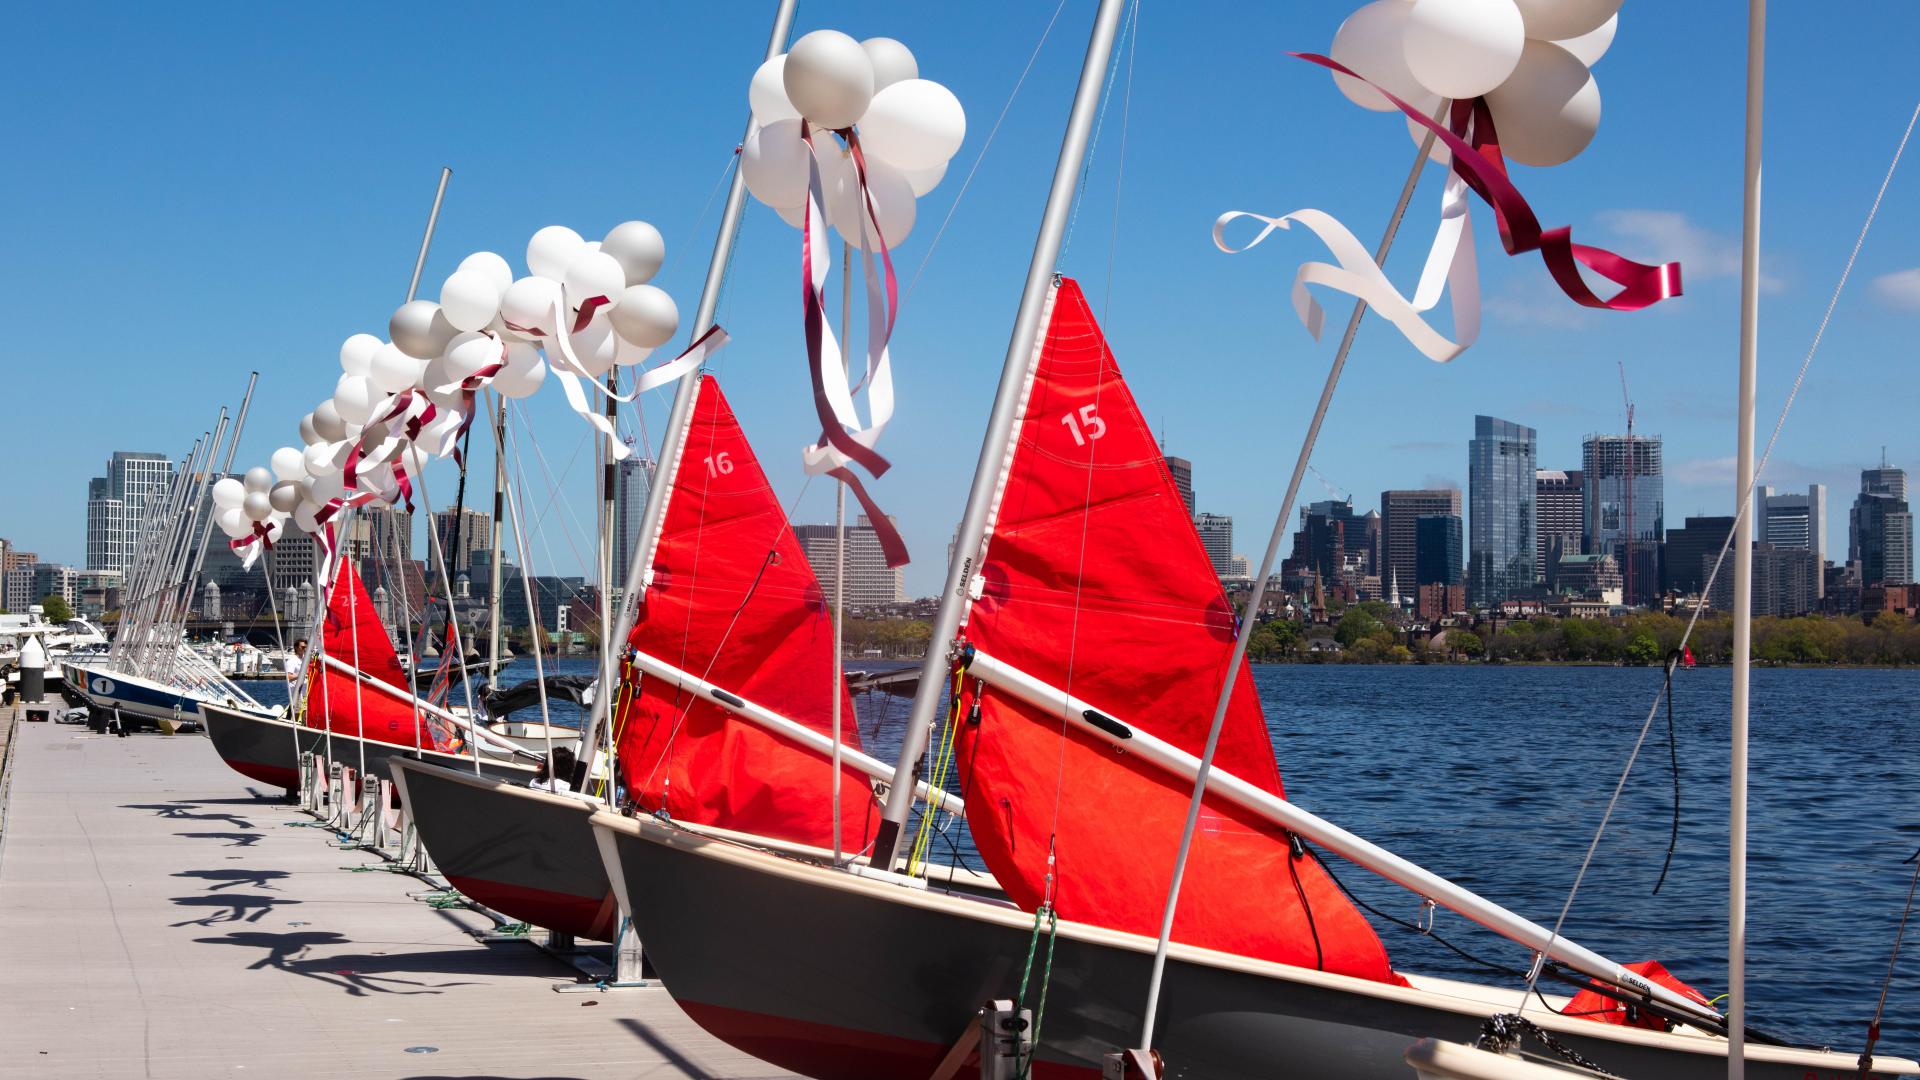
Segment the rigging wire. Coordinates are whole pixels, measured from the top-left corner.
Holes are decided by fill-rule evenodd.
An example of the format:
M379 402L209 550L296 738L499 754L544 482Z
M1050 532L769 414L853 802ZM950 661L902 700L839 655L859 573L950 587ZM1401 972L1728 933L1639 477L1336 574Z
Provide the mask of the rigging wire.
M1864 1076L1871 1072L1873 1050L1880 1036L1880 1025L1888 993L1895 974L1897 961L1902 945L1905 931L1914 903L1916 888L1920 886L1920 850L1904 862L1915 864L1915 869L1910 884L1905 907L1901 916L1873 1017L1868 1026L1866 1043L1859 1060L1860 1073Z
M1677 647L1668 656L1664 681L1664 695L1666 700L1667 730L1673 788L1673 809L1669 844L1659 877L1652 890L1652 895L1657 895L1667 878L1678 843L1681 820L1681 791L1676 728L1673 706L1673 678L1682 653Z
M901 299L900 307L904 309L968 190L996 136L1020 92L1038 57L1066 4L1066 0L1060 0L1029 57L1027 62L982 145L940 225L922 258Z
M1701 595L1709 594L1729 553L1741 519L1751 512L1753 490L1766 468L1865 242L1920 116L1920 103L1916 104L1886 171L1778 415L1770 437L1756 464L1748 490L1740 492L1734 526L1729 532L1704 583ZM1657 715L1660 701L1656 694L1633 745L1549 937L1547 949L1562 938L1560 933L1621 797L1628 778ZM1686 648L1705 607L1697 604L1683 631L1678 648ZM1526 983L1530 991L1534 988L1544 965L1535 965Z

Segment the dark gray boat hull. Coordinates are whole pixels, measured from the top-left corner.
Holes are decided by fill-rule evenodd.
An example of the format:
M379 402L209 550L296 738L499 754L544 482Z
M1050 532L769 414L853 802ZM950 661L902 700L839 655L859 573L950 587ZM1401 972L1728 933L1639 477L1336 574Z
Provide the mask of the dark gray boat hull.
M409 813L436 867L456 889L491 909L528 923L587 939L611 940L617 930L619 910L589 822L596 807L576 797L552 794L450 768L394 757L388 764Z
M867 880L693 835L661 823L602 814L593 818L611 874L623 880L636 930L665 986L696 1021L718 1037L769 1062L816 1078L879 1078L930 1074L983 1003L1017 996L1033 932L1033 918L1015 909ZM1419 1037L1471 1042L1489 1014L1513 1011L1520 994L1430 979L1406 989L1177 946L1168 967L1155 1040L1172 1076L1270 1080L1275 1077L1405 1078L1404 1053ZM1081 925L1063 924L1058 935L1034 1076L1098 1076L1103 1054L1137 1042L1153 941ZM1536 1006L1528 1015L1611 1072L1639 1080L1704 1080L1725 1075L1725 1042L1693 1034L1666 1034L1549 1016ZM1856 1062L1847 1055L1756 1047L1749 1049L1747 1075L1759 1080L1849 1075ZM1914 1063L1882 1059L1875 1075L1914 1075ZM1038 988L1045 941L1032 976Z
M202 722L217 751L228 765L248 778L290 791L299 789L299 762L301 754L311 752L326 756L330 747L333 759L350 768L361 768L363 750L367 775L385 774L388 760L397 757L417 757L445 765L473 770L473 759L336 734L329 739L326 731L297 725L278 717L246 712L208 703L202 707ZM488 776L526 781L534 776L533 766L481 759L481 771Z

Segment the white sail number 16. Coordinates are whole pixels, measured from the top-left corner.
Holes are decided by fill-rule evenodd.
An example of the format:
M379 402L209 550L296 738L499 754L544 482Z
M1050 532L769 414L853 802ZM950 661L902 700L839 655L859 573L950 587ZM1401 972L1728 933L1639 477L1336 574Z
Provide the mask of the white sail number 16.
M730 474L735 470L728 452L723 451L713 455L704 458L709 477Z
M1107 427L1103 419L1097 413L1096 404L1088 404L1081 407L1075 412L1063 414L1059 419L1072 435L1077 446L1085 446L1090 441L1099 439L1106 433Z

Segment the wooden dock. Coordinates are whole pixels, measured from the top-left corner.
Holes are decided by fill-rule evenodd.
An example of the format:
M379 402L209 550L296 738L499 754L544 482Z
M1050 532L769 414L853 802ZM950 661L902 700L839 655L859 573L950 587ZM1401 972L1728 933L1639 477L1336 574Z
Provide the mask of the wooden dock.
M23 722L13 728L10 797L0 837L0 1078L267 1077L647 1077L760 1078L786 1075L707 1036L658 988L602 993L554 993L553 986L576 980L572 969L525 942L480 943L474 936L493 924L469 910L436 907L418 898L428 887L364 853L341 848L332 832L228 770L201 736L96 736L80 726ZM13 718L0 710L0 739Z

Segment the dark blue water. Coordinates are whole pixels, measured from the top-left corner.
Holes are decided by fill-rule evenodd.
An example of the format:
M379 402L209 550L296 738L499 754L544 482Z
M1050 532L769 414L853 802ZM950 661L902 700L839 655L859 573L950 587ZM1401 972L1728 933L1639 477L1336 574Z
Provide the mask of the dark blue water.
M1549 927L1561 907L1661 680L1657 669L1563 667L1284 665L1254 668L1289 796L1295 803ZM1755 670L1751 718L1748 976L1750 1023L1791 1039L1857 1051L1880 987L1913 867L1901 864L1920 847L1920 796L1913 789L1909 754L1920 744L1913 703L1920 698L1920 670ZM1565 925L1568 937L1623 963L1654 957L1711 997L1723 991L1726 971L1729 670L1720 668L1678 673L1675 696L1683 813L1678 850L1660 895L1652 895L1670 835L1673 792L1664 710L1659 714ZM1892 984L1882 1048L1909 1055L1920 1052L1920 940L1915 940ZM1397 969L1499 982L1427 938L1374 918ZM906 701L868 694L855 703L868 752L891 761L904 725ZM1442 911L1435 930L1456 945L1505 966L1525 967L1527 956L1505 940ZM1418 898L1355 867L1331 860L1341 879L1367 902L1405 921L1417 921ZM503 682L532 677L532 662L521 659L503 673ZM592 672L592 661L563 660L548 670ZM969 840L954 837L964 861L978 866ZM555 704L555 719L573 715L569 706Z
M1293 801L1547 926L1556 917L1660 683L1659 670L1621 668L1299 666L1255 668L1283 773ZM1902 864L1920 845L1920 804L1910 775L1920 672L1893 670L1768 670L1754 671L1751 708L1748 980L1750 1023L1792 1038L1857 1049L1878 993L1913 868ZM1678 673L1675 694L1683 812L1678 852L1659 896L1652 895L1670 835L1673 792L1664 710L1642 752L1565 926L1568 936L1621 962L1655 957L1711 997L1723 992L1726 967L1730 671L1720 668ZM1883 1031L1891 1049L1920 1052L1920 948L1895 979ZM1487 976L1429 940L1375 920L1398 968L1483 979ZM1459 946L1507 964L1525 964L1517 947L1444 913L1436 929ZM1417 900L1357 869L1337 868L1343 880L1380 909L1413 922Z

